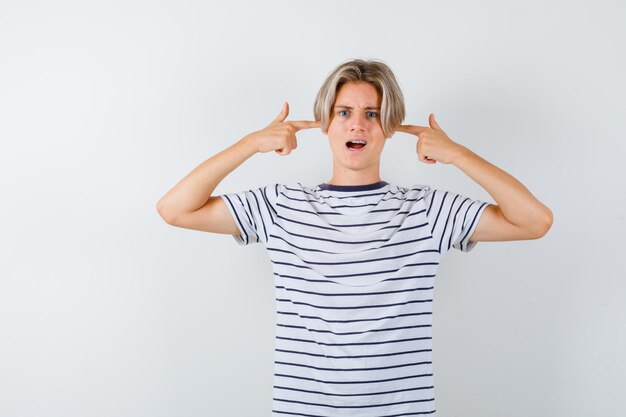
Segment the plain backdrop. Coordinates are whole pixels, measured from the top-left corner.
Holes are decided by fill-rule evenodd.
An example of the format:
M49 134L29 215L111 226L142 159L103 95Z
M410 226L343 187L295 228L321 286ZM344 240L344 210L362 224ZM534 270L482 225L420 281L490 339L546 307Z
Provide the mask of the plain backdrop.
M437 414L442 417L591 417L626 415L626 351L625 170L626 62L624 50L626 7L623 1L228 1L0 1L0 415L4 417L51 417L270 416L274 338L274 290L270 260L262 244L239 247L230 235L206 233L168 226L155 210L158 199L200 163L269 123L280 111L284 99L291 105L288 120L311 119L314 96L331 69L350 58L381 59L393 69L405 95L408 124L426 125L431 111L450 137L517 178L555 214L552 228L542 240L479 243L471 253L449 252L438 271L434 312L434 362ZM332 178L332 157L327 138L317 129L298 133L298 148L285 158L273 153L254 155L221 182L213 195L293 180L312 187ZM426 184L492 202L492 196L454 165L419 163L415 136L397 132L387 143L381 159L381 179L401 185Z

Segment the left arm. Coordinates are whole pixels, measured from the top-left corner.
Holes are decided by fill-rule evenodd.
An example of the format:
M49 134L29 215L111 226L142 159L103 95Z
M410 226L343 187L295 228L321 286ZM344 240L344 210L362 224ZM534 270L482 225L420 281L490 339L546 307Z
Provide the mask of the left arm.
M474 241L502 241L536 239L544 236L551 227L553 219L551 210L534 197L525 186L508 173L485 160L467 148L450 139L436 121L432 112L429 117L429 126L399 125L396 130L416 135L419 139L416 148L419 160L428 164L439 162L446 164L453 164L480 185L493 197L497 204L492 204L485 208L475 229L469 240Z
M524 185L508 173L487 161L462 145L459 146L451 162L482 187L493 197L497 204L488 206L484 211L474 231L468 240L477 241L500 241L534 239L544 236L552 225L553 217L551 210L534 197Z

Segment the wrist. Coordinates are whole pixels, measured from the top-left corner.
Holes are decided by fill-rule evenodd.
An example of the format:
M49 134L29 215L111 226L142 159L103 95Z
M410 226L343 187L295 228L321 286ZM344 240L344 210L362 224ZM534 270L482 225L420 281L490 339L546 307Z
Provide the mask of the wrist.
M249 134L245 136L239 141L239 144L245 151L250 156L255 154L259 152L258 148L257 150L256 144L253 137Z
M471 150L462 145L459 144L457 150L454 155L451 162L453 165L457 166L465 159L471 154Z

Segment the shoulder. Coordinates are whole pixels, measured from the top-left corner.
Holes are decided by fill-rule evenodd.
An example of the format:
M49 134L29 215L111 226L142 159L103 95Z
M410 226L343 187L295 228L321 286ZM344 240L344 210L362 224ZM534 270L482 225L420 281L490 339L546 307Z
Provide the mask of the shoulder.
M282 186L281 190L284 194L293 197L300 197L304 195L316 195L319 191L317 186L308 186L304 185L300 182L288 182L280 185Z
M432 188L430 185L418 183L417 184L413 184L408 187L398 187L409 195L415 198L422 199L420 198L428 199L436 189Z

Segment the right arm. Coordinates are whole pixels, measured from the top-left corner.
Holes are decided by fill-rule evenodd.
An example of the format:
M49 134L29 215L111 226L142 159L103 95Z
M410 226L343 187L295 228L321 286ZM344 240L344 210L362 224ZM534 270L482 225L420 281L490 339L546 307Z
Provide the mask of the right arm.
M218 184L230 173L254 154L274 151L282 156L290 154L293 149L298 148L295 133L302 129L319 127L320 121L284 121L289 112L288 102L284 102L282 112L264 129L250 133L228 148L213 156L194 169L159 200L157 204L157 211L168 224L179 227L216 233L239 235L239 230L226 204L220 196L211 196Z
M211 196L218 184L229 174L257 152L253 142L250 137L246 136L226 149L208 159L194 169L160 199L157 204L157 211L168 224L179 227L216 233L233 234L239 234L237 226L222 198L215 196Z

